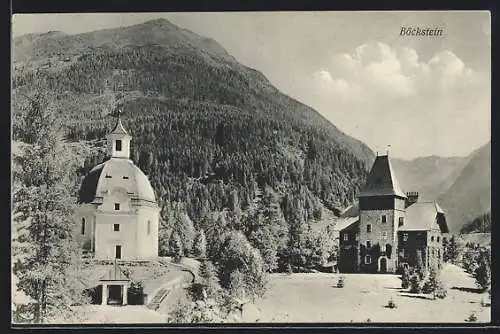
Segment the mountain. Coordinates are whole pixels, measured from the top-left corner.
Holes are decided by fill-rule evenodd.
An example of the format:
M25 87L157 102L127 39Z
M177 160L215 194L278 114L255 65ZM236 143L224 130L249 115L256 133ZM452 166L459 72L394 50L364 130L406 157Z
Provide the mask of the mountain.
M438 201L447 213L450 227L453 232L459 232L462 227L477 217L490 211L491 209L491 141L471 154L470 159L452 185L443 194L438 197Z
M89 52L96 48L118 49L130 46L141 46L154 45L179 50L198 50L222 57L228 60L235 60L220 45L210 38L206 38L176 26L164 19L156 19L141 24L115 29L107 29L74 35L69 35L59 31L53 31L42 34L31 34L20 36L14 39L13 58L15 62L22 61L47 58L57 55L71 56Z
M466 165L471 156L463 157L448 157L430 156L416 158L412 160L404 160L396 158L391 159L393 168L402 188L404 192L415 191L419 192L419 198L423 200L430 201L436 200L443 191L443 189L447 189L455 182L464 166Z
M271 84L263 74L239 63L216 42L175 26L163 18L132 26L73 35L57 32L21 36L13 40L14 138L23 132L19 121L26 96L42 90L48 94L69 141L88 141L98 145L113 123L108 114L118 105L122 108L124 125L133 136L132 159L149 175L160 202L183 201L191 218L198 218L208 210L220 210L237 206L247 207L263 188L269 186L295 207L303 209L308 219L319 218L322 210L344 207L353 201L374 159L373 153L365 144L345 134L311 108L283 94ZM88 158L86 169L98 162L103 154Z

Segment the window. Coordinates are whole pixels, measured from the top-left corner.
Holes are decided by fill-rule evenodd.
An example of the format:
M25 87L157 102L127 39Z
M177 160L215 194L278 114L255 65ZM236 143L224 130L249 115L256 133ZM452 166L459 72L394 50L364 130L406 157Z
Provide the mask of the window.
M147 234L150 235L151 231L151 221L148 220L147 223Z
M115 248L115 258L117 259L121 259L121 254L122 252L121 253L122 248L121 250L121 245L116 245Z
M386 223L387 219L386 220L386 215L382 215L382 223Z
M371 248L371 241L369 240L366 241L366 246L367 248Z
M112 176L107 174L106 173L105 178L112 178Z
M398 226L402 226L404 223L404 217L399 217L399 221Z
M85 218L82 218L81 221L81 234L84 235L85 233Z
M408 233L404 233L403 236L403 240L406 241L408 240Z
M446 243L446 239L447 241L446 237L443 237L442 241L444 242L442 243Z
M367 224L366 229L368 234L369 233L372 231L371 224Z
M127 176L123 176L123 179L129 179L129 177Z
M434 236L431 236L431 242L435 241L434 240Z
M120 204L119 203L115 203L115 210L120 210Z
M115 145L116 151L121 151L122 149L122 141L120 140L116 140Z
M114 224L113 227L114 231L120 231L120 224Z
M441 237L437 236L437 242L440 242L440 238Z
M371 258L371 256L370 255L366 255L365 258L365 264L370 264L372 263Z
M386 239L387 237L387 233L388 232L385 231L381 232L381 237L382 239Z
M348 233L344 233L343 236L344 241L348 241Z

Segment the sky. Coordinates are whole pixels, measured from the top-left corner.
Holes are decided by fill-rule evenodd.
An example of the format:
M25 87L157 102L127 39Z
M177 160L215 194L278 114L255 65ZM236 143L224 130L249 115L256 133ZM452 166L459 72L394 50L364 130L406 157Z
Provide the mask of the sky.
M178 13L78 14L18 14L12 18L12 31L14 37L29 33L43 33L49 31L61 31L71 34L135 24L162 17L181 27L215 40L240 62L261 72L282 92L314 108L344 132L365 142L372 150L382 152L390 145L390 155L406 159L430 155L447 156L465 156L491 140L491 50L490 13L486 11L408 12L367 12L266 12ZM401 27L438 28L443 30L442 36L400 36Z

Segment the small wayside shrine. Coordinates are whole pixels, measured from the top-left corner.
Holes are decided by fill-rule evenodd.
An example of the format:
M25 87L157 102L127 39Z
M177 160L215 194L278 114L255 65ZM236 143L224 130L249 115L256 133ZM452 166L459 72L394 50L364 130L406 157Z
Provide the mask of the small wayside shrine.
M99 282L102 286L101 303L103 305L128 305L128 289L130 285L130 280L120 268L115 260L113 267L108 270L105 275L100 278Z

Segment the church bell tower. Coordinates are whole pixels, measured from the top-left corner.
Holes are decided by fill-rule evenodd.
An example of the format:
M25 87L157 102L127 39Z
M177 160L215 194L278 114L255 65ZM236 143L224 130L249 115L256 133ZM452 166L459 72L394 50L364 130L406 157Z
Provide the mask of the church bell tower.
M118 110L116 113L116 118L117 118L115 126L111 132L106 136L108 148L108 152L111 158L119 158L130 159L130 142L132 138L127 132L124 128L121 121L121 111Z

